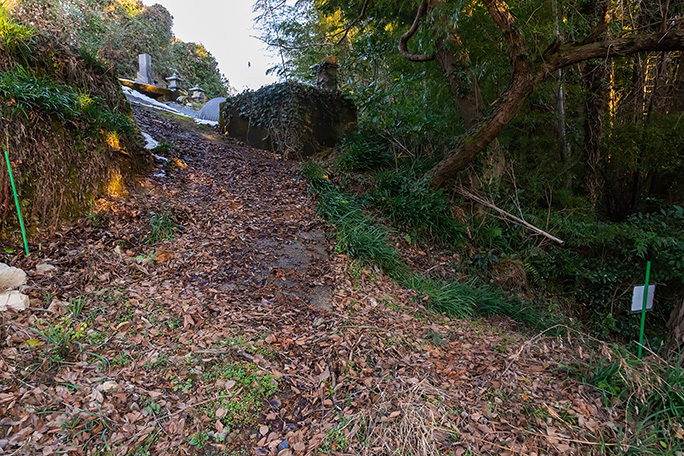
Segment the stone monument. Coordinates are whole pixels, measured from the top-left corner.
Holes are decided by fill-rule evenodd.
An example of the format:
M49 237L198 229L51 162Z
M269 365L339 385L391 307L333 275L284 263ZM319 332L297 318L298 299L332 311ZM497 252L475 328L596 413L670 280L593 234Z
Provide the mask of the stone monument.
M139 69L136 77L136 81L141 83L150 85L154 85L151 68L151 56L148 54L139 54Z

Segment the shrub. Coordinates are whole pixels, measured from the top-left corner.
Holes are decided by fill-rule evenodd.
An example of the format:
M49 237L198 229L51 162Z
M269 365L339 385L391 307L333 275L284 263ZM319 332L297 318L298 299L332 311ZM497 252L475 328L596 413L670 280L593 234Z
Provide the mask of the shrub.
M425 179L412 177L409 173L390 170L381 173L376 177L377 187L371 194L373 204L382 214L401 227L410 230L414 234L419 237L453 247L462 244L465 238L465 228L454 219L450 203L441 190L436 192L430 189Z
M663 329L670 312L678 302L678 296L684 288L684 230L684 209L674 205L670 209L652 213L634 215L620 223L600 222L588 217L563 219L556 216L552 217L552 223L558 227L555 231L568 242L566 246L550 246L540 252L529 260L534 269L540 272L542 278L571 293L583 312L582 317L596 329L611 330L626 338L634 338L637 334L638 326L630 316L631 286L643 283L646 261L652 261L652 283L658 283L657 293L658 303L648 320Z
M343 141L342 146L342 153L336 162L336 168L342 171L362 172L367 171L384 168L393 164L395 160L394 155L382 137L378 135L371 135L368 133L357 132L346 136Z

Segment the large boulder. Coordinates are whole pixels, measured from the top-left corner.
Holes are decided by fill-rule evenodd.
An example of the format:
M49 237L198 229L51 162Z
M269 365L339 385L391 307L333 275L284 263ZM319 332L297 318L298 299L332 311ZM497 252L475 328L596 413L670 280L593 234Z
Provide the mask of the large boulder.
M248 91L234 97L228 98L221 106L220 130L255 147L277 152L287 157L307 157L327 148L335 146L346 133L356 128L357 122L356 108L351 100L336 91L326 90L294 82L272 84L255 91Z

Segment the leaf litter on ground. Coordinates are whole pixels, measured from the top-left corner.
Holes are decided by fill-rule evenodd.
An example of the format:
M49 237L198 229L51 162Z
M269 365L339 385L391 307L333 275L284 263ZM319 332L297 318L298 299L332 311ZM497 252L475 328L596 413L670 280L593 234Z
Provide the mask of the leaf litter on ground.
M389 455L542 454L588 454L601 452L599 443L614 435L615 422L626 419L608 408L596 390L584 385L558 367L575 361L581 341L567 336L533 338L522 326L503 318L472 321L450 319L422 307L422 299L373 270L335 253L326 224L318 218L296 164L225 138L188 122L136 107L136 119L155 139L175 145L163 170L140 180L127 197L100 199L92 214L56 234L40 233L40 257L15 255L9 262L30 271L47 259L58 269L44 274L32 273L29 288L31 311L0 314L0 454L149 455L225 454L284 455L333 454ZM169 219L164 234L150 237L160 213Z

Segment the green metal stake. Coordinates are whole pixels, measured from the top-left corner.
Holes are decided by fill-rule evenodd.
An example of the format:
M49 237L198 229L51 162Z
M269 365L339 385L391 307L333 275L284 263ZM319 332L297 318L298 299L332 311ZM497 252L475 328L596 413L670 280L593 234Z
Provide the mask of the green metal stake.
M638 352L638 358L641 359L642 358L642 354L644 339L645 320L646 316L646 312L648 297L649 280L650 274L651 262L648 260L647 265L646 276L643 296L643 300L641 316L641 324L639 345Z
M19 200L18 195L14 181L13 176L9 155L8 147L6 145L5 152L5 157L12 189L13 191L15 203L17 211L24 244L25 248L26 255L29 256L29 251L25 229L21 212Z

